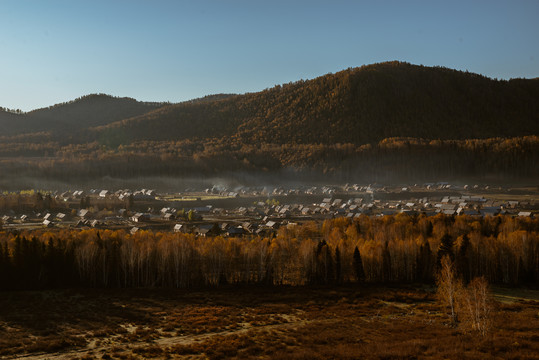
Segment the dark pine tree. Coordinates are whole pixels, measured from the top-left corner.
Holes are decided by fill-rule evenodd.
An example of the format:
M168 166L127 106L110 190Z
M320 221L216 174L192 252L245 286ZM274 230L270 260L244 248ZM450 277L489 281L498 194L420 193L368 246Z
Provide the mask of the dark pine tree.
M7 249L7 243L3 242L5 243L0 243L0 290L4 290L8 288L7 284L8 276L9 261L10 261L9 257L9 253Z
M425 227L423 235L425 239L426 238L431 237L433 233L433 225L431 221L429 220L428 220Z
M357 282L361 283L365 281L365 274L361 256L360 252L357 246L356 246L354 250L353 257L353 265L356 278Z
M334 280L334 267L332 255L329 249L329 247L326 241L322 240L317 246L316 257L317 262L316 266L317 272L316 282L318 283L327 284Z
M470 243L470 239L466 233L462 238L457 250L456 255L455 262L457 274L464 282L466 284L468 284L470 280L469 259Z
M44 260L43 258L44 264L44 276L45 286L49 288L56 288L58 285L58 276L56 268L58 261L56 253L56 248L55 248L53 239L49 238L45 245Z
M340 251L338 247L336 247L335 252L335 278L337 283L340 284L342 281L342 268L341 255Z
M391 260L391 256L389 251L388 242L386 241L384 245L384 248L382 252L382 281L384 282L388 282L392 280L391 271L392 267Z
M442 237L440 241L440 244L437 253L437 269L440 269L441 265L441 260L444 256L448 255L452 262L455 260L453 249L454 241L452 237L447 233L445 233Z
M424 240L420 247L419 252L417 256L416 266L417 276L417 280L424 282L432 282L433 278L433 258L431 249L428 241Z

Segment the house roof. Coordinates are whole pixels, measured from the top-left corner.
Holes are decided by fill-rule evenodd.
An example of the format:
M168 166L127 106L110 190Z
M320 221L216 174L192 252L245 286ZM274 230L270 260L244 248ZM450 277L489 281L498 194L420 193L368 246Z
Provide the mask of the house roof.
M233 234L236 235L243 234L245 233L245 229L244 229L240 226L236 226L238 227L230 227L227 231L229 235Z
M274 227L277 223L274 221L268 221L265 225L265 226L270 227Z

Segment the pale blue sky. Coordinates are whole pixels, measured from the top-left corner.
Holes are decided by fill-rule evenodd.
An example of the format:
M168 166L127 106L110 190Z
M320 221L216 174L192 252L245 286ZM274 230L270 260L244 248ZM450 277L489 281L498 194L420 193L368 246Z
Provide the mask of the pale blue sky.
M478 0L456 1L361 1L197 0L189 1L65 0L0 0L0 106L29 110L70 100L91 93L105 93L117 96L127 96L146 101L181 101L216 93L241 93L258 91L278 84L315 77L347 68L383 61L398 60L427 65L437 65L480 73L493 78L539 77L539 1L482 1Z

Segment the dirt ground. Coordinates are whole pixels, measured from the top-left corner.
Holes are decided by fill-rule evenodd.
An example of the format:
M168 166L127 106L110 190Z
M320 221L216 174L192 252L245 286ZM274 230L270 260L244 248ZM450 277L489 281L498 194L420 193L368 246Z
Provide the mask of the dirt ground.
M117 290L77 289L34 292L16 292L0 293L0 359L162 359L177 358L200 359L244 358L299 359L359 358L376 359L500 358L539 359L539 291L493 288L494 309L491 330L485 337L461 324L456 327L451 326L445 309L437 303L431 288L408 286L390 287L349 285L336 287L280 287L276 288L240 287L187 291L144 289Z

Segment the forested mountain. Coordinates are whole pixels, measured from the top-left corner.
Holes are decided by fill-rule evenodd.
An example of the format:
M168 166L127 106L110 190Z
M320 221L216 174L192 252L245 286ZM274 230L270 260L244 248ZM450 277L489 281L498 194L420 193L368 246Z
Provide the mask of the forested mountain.
M12 135L28 133L49 132L56 134L70 134L74 131L107 124L123 119L140 115L166 105L162 103L150 103L140 102L130 98L119 98L101 94L93 94L82 97L70 102L58 104L47 108L38 109L25 113L15 113L7 111L0 111L0 131L2 135Z
M0 110L0 130L3 136L42 132L70 134L75 142L89 142L109 136L121 139L124 144L142 140L222 139L224 135L241 144L271 143L276 144L324 144L347 143L358 145L373 143L392 137L409 137L429 139L463 139L524 136L539 134L539 80L516 79L507 81L494 80L475 74L437 67L427 67L398 62L390 62L349 69L310 80L280 85L260 92L241 95L223 94L213 95L173 105L162 103L143 103L130 98L118 98L100 94L88 95L70 102L19 114ZM75 130L97 128L79 139Z
M307 81L294 82L255 93L229 97L222 100L179 104L99 128L97 133L106 134L121 133L123 138L129 140L179 140L183 139L232 137L240 143L315 144L351 143L358 145L376 142L388 137L411 137L431 139L458 139L504 137L539 134L539 81L520 79L505 81L494 80L475 74L448 69L419 66L396 62L390 62L346 70Z
M285 172L296 180L302 178L311 180L317 176L325 181L330 177L339 181L414 181L446 179L483 178L517 181L536 181L539 177L539 80L518 79L506 81L491 79L475 74L437 67L426 67L397 62L390 62L350 69L306 81L299 81L244 95L218 94L176 104L143 103L127 98L115 98L104 95L90 95L68 103L23 114L0 110L0 171L4 176L0 185L9 185L21 178L35 179L43 176L64 181L81 181L106 177L129 178L149 176L203 176L247 174L277 176L280 180Z

